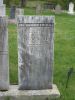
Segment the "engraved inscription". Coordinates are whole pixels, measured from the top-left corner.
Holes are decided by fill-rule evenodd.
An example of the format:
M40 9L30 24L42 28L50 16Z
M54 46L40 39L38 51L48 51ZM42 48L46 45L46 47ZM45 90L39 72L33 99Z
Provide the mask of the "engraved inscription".
M19 89L41 89L52 88L52 77L53 61L53 41L54 25L54 17L44 16L21 16L17 18L18 22L18 55L19 63L18 61L19 65Z

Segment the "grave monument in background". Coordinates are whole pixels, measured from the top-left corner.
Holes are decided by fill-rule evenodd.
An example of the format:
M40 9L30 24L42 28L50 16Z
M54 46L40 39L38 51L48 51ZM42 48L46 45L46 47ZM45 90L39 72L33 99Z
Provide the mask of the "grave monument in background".
M69 5L69 9L68 14L69 14L73 15L74 13L74 3L70 2Z
M24 9L22 8L16 8L15 15L16 19L18 15L24 15Z
M59 14L63 11L61 11L61 7L58 3L58 5L56 5L55 10L55 14Z
M5 16L6 14L6 8L4 7L6 7L4 3L3 5L3 0L0 0L0 16Z
M10 19L15 19L15 15L16 7L15 5L11 5L10 12Z
M42 13L42 9L43 9L42 5L39 1L35 2L37 3L36 6L36 15L40 15Z

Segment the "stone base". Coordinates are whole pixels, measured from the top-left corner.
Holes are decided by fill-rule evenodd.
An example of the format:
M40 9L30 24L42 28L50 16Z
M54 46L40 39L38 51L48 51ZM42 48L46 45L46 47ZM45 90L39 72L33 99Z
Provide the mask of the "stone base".
M75 14L74 12L68 12L68 14L73 15Z
M0 92L0 100L55 100L59 98L60 96L59 90L58 90L56 85L53 85L53 89L41 90L23 90L25 91L18 90L18 86L16 85L11 85L9 89L9 91Z

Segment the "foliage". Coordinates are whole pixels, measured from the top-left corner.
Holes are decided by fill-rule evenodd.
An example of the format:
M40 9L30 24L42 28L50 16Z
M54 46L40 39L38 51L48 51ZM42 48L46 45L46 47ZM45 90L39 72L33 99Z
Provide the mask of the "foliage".
M68 9L69 2L71 2L75 3L75 0L38 0L39 1L43 1L51 3L60 4L62 7L62 9ZM4 1L7 6L8 6L12 4L18 5L23 1L23 2L24 3L20 4L24 6L27 1L31 1L32 2L37 0L5 0Z
M71 2L75 3L75 0L46 0L51 3L60 4L62 7L62 9L68 9L69 2Z
M7 6L14 5L19 5L19 0L4 0L4 2Z

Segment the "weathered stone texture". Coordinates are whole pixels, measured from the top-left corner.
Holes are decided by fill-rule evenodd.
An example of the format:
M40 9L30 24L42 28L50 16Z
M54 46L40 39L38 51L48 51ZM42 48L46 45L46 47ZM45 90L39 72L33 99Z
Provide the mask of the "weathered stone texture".
M39 90L25 90L21 91L23 90L18 90L18 86L14 85L11 85L9 88L9 90L5 92L0 92L0 100L58 100L58 99L60 96L59 90L58 90L56 85L53 85L53 89Z
M54 40L53 42L54 25L54 17L50 16L20 16L17 18L18 24L18 58L19 74L19 89L43 89L52 88L53 78L53 57L54 59L53 55L54 51L53 48Z
M8 51L8 37L7 24L7 18L3 17L0 17L0 90L8 90L9 86L9 64Z
M62 10L60 5L56 5L55 9L55 13L58 14L59 14L63 11Z

